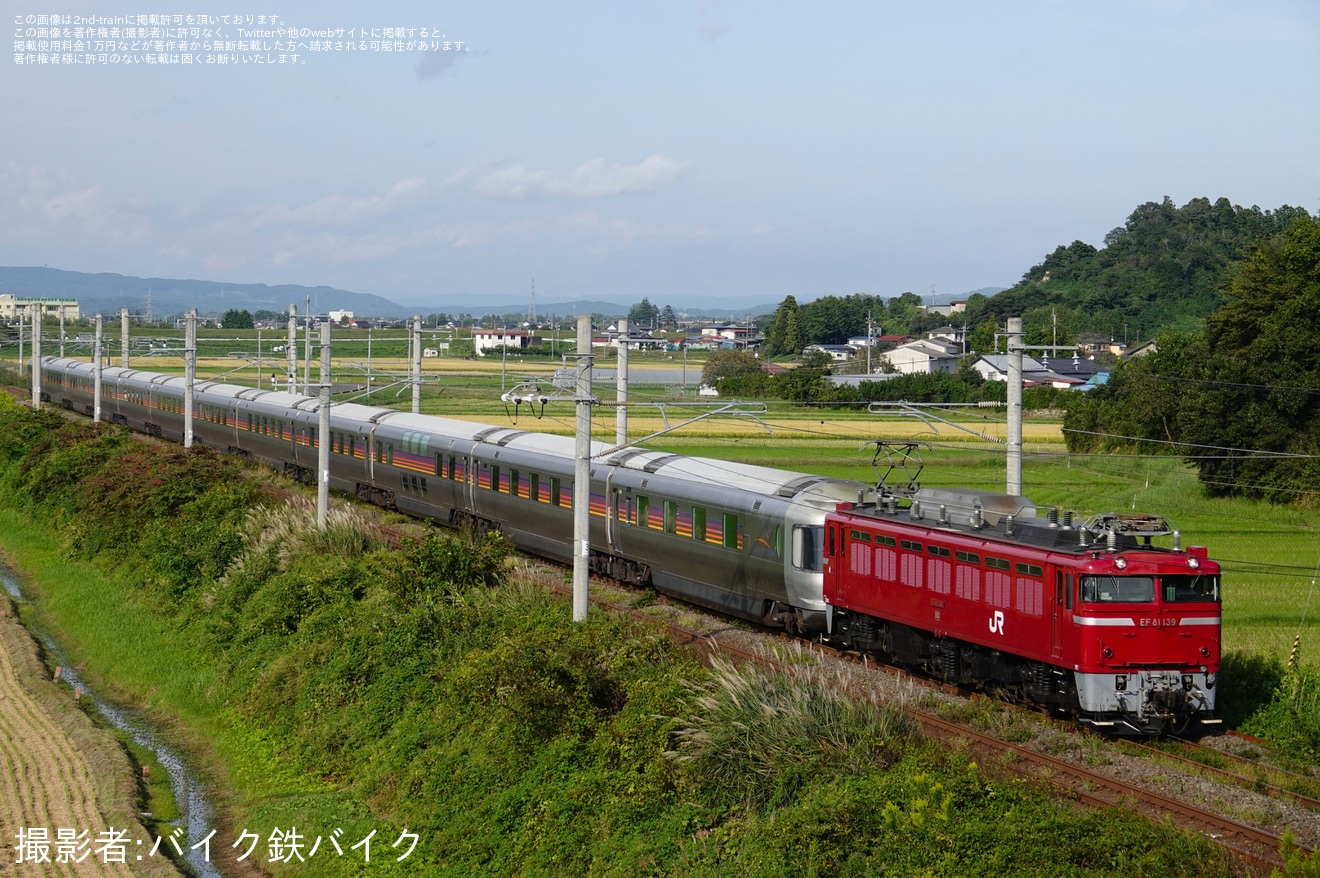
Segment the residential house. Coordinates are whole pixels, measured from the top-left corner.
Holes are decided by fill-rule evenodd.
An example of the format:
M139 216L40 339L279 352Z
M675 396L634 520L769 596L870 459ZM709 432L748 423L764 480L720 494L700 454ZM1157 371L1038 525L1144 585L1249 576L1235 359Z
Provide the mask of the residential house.
M822 352L828 355L835 362L849 362L858 352L858 348L850 344L839 345L829 344L813 344L803 350L804 355L816 352Z
M1050 386L1062 389L1069 389L1084 384L1090 377L1078 377L1078 373L1062 374L1051 369L1038 359L1024 354L1022 358L1022 375L1024 386ZM987 354L981 356L973 363L972 368L988 381L1008 381L1008 354Z
M965 332L963 328L945 325L927 332L927 339L942 343L949 347L957 349L961 354L965 349Z
M502 347L522 350L526 348L539 346L543 344L542 339L526 331L509 329L473 329L472 336L475 356L485 356L486 351Z
M637 327L630 324L627 330L627 346L629 350L658 350L664 348L668 343L667 339L653 335L649 329ZM618 347L622 344L622 334L618 328L617 324L612 324L606 330L611 346Z
M956 373L958 360L961 355L959 350L937 340L926 339L914 341L901 345L886 353L885 357L896 372L906 374L935 373Z

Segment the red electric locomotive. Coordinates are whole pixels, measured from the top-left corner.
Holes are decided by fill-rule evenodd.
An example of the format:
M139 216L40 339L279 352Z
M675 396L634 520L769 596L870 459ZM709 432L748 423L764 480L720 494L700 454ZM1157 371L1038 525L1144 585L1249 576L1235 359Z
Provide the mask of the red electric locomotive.
M1200 546L1181 550L1179 534L1155 516L1105 514L1082 522L1055 509L1042 518L1025 498L981 492L923 489L902 503L891 493L870 504L842 504L827 518L824 560L824 595L830 639L847 647L886 653L899 663L924 668L950 682L1005 690L1113 734L1146 735L1185 731L1194 723L1213 728L1214 689L1220 660L1220 569ZM1152 537L1172 536L1172 549L1153 546Z

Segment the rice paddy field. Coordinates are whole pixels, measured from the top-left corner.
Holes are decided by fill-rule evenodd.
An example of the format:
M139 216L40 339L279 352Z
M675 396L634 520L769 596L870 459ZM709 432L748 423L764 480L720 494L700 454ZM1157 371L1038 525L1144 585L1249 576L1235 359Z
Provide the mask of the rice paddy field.
M1166 516L1182 533L1183 545L1205 545L1224 568L1224 649L1287 654L1300 634L1302 661L1320 665L1320 592L1315 585L1320 564L1320 511L1205 497L1190 466L1169 456L1079 455L1066 453L1059 414L1029 414L1024 427L1023 494L1042 509L1055 506L1085 515L1136 511ZM674 386L648 382L646 372L680 365L665 354L632 356L628 435L631 442L676 427L643 443L649 448L873 482L879 477L872 464L875 440L920 443L922 486L1005 490L1005 412L994 409L928 409L925 417L868 414L864 409L806 408L752 400L686 426L679 424L733 402L696 396L703 361L699 354L689 354L687 395ZM422 410L429 414L571 435L576 415L569 391L556 394L548 381L561 361L425 358ZM410 387L400 381L407 373L405 337L376 333L370 360L361 337L335 340L334 384L364 386L369 369L375 393L354 392L336 397L400 408L410 405ZM199 340L199 375L240 383L257 383L256 340L206 342ZM499 400L502 392L533 378L553 399L543 410L517 409ZM593 436L608 443L615 436L614 387L597 385ZM172 349L134 353L135 368L182 373L182 359ZM282 339L265 338L260 369L266 387L283 356L269 350ZM906 476L896 472L889 483L906 484ZM613 359L598 357L598 367L611 368Z

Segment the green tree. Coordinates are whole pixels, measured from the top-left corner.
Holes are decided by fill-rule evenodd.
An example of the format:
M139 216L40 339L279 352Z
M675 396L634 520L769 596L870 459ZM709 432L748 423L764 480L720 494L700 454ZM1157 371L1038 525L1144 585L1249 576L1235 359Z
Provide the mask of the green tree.
M1296 218L1284 233L1262 245L1239 267L1229 290L1228 303L1207 317L1205 331L1161 334L1154 353L1119 364L1111 374L1109 384L1070 404L1064 423L1069 449L1136 447L1147 452L1163 449L1185 454L1197 469L1204 489L1214 496L1240 495L1320 506L1320 395L1313 389L1320 386L1320 221L1308 216Z
M633 305L630 309L627 317L630 326L639 327L652 327L658 319L660 310L645 297L641 302Z
M225 312L221 321L223 328L228 329L250 329L254 328L255 324L253 315L246 310L230 309Z
M996 334L1001 330L999 325L993 318L979 322L967 338L968 349L973 352L982 355L1000 352L1004 345L996 340Z
M1205 334L1209 355L1202 382L1193 385L1186 394L1181 424L1184 441L1233 449L1224 454L1197 457L1202 484L1213 494L1236 494L1320 504L1320 397L1314 390L1320 386L1320 221L1309 216L1296 219L1284 234L1260 247L1233 279L1229 303L1207 319Z
M661 311L659 319L660 326L664 329L670 331L676 331L678 326L678 318L672 306L666 305Z
M795 297L789 294L778 307L766 336L765 347L766 356L798 355L804 348L800 320L800 310Z
M764 371L762 363L755 355L742 350L722 350L711 350L703 369L702 384L718 389L721 381Z

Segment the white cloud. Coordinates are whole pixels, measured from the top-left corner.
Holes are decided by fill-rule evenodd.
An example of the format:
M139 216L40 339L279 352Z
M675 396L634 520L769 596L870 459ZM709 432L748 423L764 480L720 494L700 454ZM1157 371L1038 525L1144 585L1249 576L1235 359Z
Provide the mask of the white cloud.
M630 192L650 191L668 184L691 168L691 164L655 154L638 163L630 165L619 164L607 165L604 159L593 159L583 163L565 177L546 170L533 170L520 166L498 169L475 181L474 188L480 193L494 198L515 199L534 197L566 197L580 199L592 199L612 196Z
M285 203L272 204L261 209L252 221L252 228L303 223L324 225L346 223L391 212L406 204L426 188L426 179L418 177L401 179L384 194L361 197L338 195L327 196L305 205L292 207Z
M0 232L8 237L21 238L36 235L60 235L91 242L130 244L143 240L153 228L143 201L131 199L123 200L107 195L100 186L81 185L66 173L53 174L42 166L25 166L10 161L0 167Z

